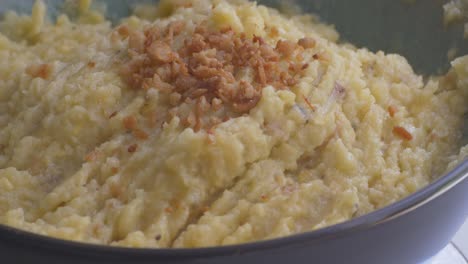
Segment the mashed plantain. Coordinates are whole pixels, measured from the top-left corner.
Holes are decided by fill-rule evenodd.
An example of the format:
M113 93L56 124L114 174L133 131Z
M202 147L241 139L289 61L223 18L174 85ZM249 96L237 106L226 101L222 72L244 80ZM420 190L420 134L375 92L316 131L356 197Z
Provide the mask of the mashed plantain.
M337 44L338 36L332 26L322 24L310 16L286 17L273 9L246 1L205 0L197 1L162 1L156 6L137 8L135 14L114 27L98 13L89 10L89 1L82 1L76 23L63 14L54 22L47 21L43 2L37 1L30 17L7 13L0 25L0 223L41 234L75 241L133 247L200 247L232 244L273 238L322 228L360 216L399 200L425 186L467 156L468 147L461 148L462 128L468 105L468 55L454 60L450 71L444 76L431 78L425 83L402 56Z
M466 0L451 0L443 6L444 12L444 21L446 25L449 25L458 22L464 23L464 37L468 39L468 1Z

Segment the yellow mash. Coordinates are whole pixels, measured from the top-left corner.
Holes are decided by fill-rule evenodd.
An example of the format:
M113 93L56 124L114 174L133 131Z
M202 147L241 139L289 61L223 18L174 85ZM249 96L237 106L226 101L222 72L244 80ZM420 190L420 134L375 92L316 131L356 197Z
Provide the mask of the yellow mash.
M444 12L444 21L446 25L449 25L455 22L459 22L464 23L464 37L468 39L468 0L451 0L443 6Z
M36 2L31 17L7 13L0 25L0 223L48 236L84 242L133 247L206 247L269 239L322 228L360 216L399 200L425 186L467 156L468 147L461 148L462 127L468 106L468 56L455 59L447 75L423 80L400 55L377 53L337 43L338 35L332 26L322 24L311 16L286 17L275 10L248 1L198 0L194 1L163 1L156 6L136 8L134 16L125 19L116 27L88 7L90 1L82 1L78 7L81 13L75 21L63 15L53 22L46 19L44 3ZM220 58L230 61L220 64Z

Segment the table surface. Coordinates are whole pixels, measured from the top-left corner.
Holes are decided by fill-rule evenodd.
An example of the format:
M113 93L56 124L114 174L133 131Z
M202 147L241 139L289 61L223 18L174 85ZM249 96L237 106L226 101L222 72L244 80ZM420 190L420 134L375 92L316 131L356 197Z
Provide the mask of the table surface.
M456 246L459 251L463 253L466 259L468 259L468 218L464 225L461 229L457 234L453 240L453 244Z

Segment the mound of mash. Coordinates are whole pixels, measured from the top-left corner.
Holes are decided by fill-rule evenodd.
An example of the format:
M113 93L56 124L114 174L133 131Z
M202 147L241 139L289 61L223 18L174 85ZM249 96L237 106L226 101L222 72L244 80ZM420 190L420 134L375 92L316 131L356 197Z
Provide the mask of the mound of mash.
M0 24L0 223L48 236L84 242L133 247L200 247L233 244L274 238L322 228L363 215L397 201L427 185L467 157L468 149L461 146L464 116L468 109L468 56L455 59L447 75L427 79L415 74L405 58L394 54L375 53L346 44L337 44L338 36L332 26L322 24L312 16L286 16L275 10L251 2L216 0L182 1L161 1L158 5L137 7L134 15L114 26L99 13L89 8L90 1L79 1L73 16L62 15L53 21L47 19L43 2L36 2L31 16L21 16L9 11Z

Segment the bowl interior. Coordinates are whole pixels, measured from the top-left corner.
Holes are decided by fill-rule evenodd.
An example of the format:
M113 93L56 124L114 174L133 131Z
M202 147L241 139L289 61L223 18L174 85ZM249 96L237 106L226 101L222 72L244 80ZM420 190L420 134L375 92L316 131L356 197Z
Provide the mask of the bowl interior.
M468 40L463 39L463 27L462 23L450 26L444 26L443 19L443 4L447 1L405 1L383 0L277 0L258 0L259 3L271 6L287 6L302 12L310 12L318 14L324 21L335 25L343 40L354 44L358 47L366 47L373 51L382 50L389 53L397 53L407 57L416 72L427 75L440 74L447 70L449 66L449 60L447 54L450 49L455 49L458 55L468 54ZM130 13L133 6L139 3L158 2L155 0L94 0L94 6L104 6L109 18L116 21ZM16 10L23 13L29 13L34 0L2 0L0 7L0 13L9 10ZM49 13L52 17L59 14L64 1L47 1Z

